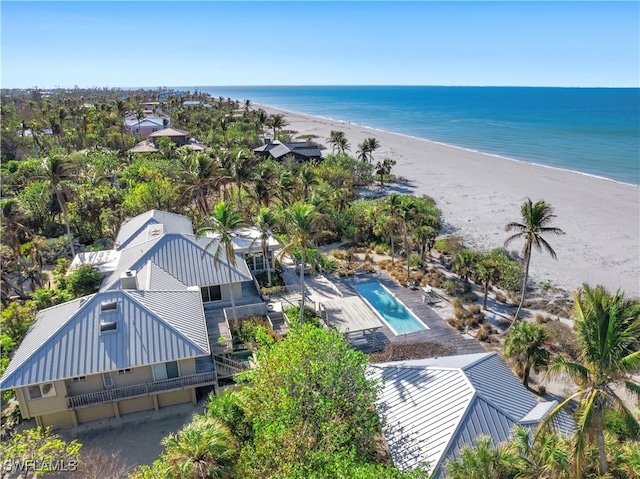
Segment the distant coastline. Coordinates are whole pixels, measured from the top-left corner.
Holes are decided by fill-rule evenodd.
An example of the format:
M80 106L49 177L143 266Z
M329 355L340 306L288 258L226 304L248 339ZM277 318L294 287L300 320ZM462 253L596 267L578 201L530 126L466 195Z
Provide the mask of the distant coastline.
M640 295L640 199L638 186L578 172L534 164L415 137L372 128L345 121L279 109L256 103L254 107L262 107L270 114L283 113L289 128L303 135L318 135L318 142L325 144L331 130L343 130L351 146L351 154L355 153L358 144L368 137L375 137L381 146L375 158L393 158L397 163L392 172L409 180L402 187L404 192L433 197L443 212L443 220L474 249L485 250L502 247L506 236L504 227L508 222L519 220L520 205L525 198L543 199L551 204L557 216L555 224L567 234L553 238L553 245L558 255L557 262L548 256L535 252L531 267L532 277L570 291L580 287L583 282L603 285L612 291L621 289L632 295Z
M531 164L597 177L635 186L640 185L640 166L637 159L640 155L640 89L625 88L485 87L201 87L199 91L240 100L246 99L284 111L297 112L415 138ZM516 106L494 106L505 93ZM469 106L467 102L475 99L479 105ZM413 104L412 95L417 92L417 105ZM546 110L551 102L556 110ZM600 114L598 110L608 110L608 114ZM585 93L589 101L581 101ZM461 92L454 95L447 95L452 91Z

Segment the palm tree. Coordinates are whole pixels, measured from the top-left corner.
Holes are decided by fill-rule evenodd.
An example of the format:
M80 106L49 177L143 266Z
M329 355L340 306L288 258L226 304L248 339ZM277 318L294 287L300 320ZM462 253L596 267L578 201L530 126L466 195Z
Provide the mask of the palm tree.
M487 306L488 294L491 284L499 281L501 274L501 264L489 257L485 256L476 263L474 274L476 279L482 282L484 291L483 300L483 309L486 310Z
M522 378L524 386L529 388L529 379L531 370L538 373L542 370L547 368L550 358L549 350L545 347L549 338L546 329L540 324L525 321L515 325L505 337L505 347L504 352L505 356L515 360L516 368L518 375Z
M575 361L560 356L549 366L549 374L569 376L578 384L578 391L556 407L546 419L545 425L567 404L574 399L579 400L574 448L576 477L581 477L583 456L586 444L595 437L599 459L599 473L606 476L608 469L603 424L604 411L609 408L618 410L635 430L640 430L638 420L615 391L614 385L622 386L637 396L640 396L640 384L634 376L640 367L640 298L626 299L621 291L610 295L601 284L592 289L585 283L581 292L575 293L574 319L577 337L578 357Z
M283 115L279 114L270 116L268 121L269 125L273 128L273 141L275 141L278 130L282 130L286 126L288 125L287 121L285 120Z
M272 233L272 228L275 227L277 220L273 212L268 207L264 207L259 210L258 214L254 219L255 226L260 230L260 237L263 256L263 261L266 265L268 277L268 284L271 285L271 272L272 264L269 263L269 239Z
M186 169L181 189L184 198L194 203L197 209L205 216L209 215L209 204L208 199L211 193L220 189L229 179L226 175L226 171L221 166L217 160L212 158L201 152L194 155L187 154L183 159L186 163Z
M384 176L389 175L393 166L396 164L396 161L391 159L384 159L383 162L377 162L375 167L376 169L375 174L379 175L380 181L380 186L384 186L383 182L384 180Z
M409 263L410 252L409 231L410 223L414 218L416 207L416 202L412 196L406 196L401 199L400 207L397 211L402 222L403 242L407 266L407 282L409 281L410 269L410 261Z
M301 255L300 282L302 299L300 313L300 323L304 320L305 297L304 280L304 273L306 260L305 254L310 242L316 238L320 232L318 226L320 216L314 205L303 203L296 203L286 210L285 209L284 221L289 233L290 242L281 249L280 256L291 254L294 248L300 249ZM315 263L311 261L311 269L315 272Z
M543 200L539 200L534 205L528 197L521 207L522 223L512 222L506 225L505 230L510 231L514 230L517 232L505 240L504 244L506 248L512 241L519 239L524 239L523 256L526 264L521 299L513 321L514 323L518 321L519 315L524 302L526 292L532 248L534 248L539 251L546 251L553 259L557 259L557 255L551 246L543 237L544 234L549 234L560 235L565 233L560 229L549 225L556 216L553 213L553 208Z
M135 117L138 122L138 126L139 140L142 140L142 136L141 127L140 123L142 119L146 118L146 116L144 112L141 108L137 108L135 113Z
M75 257L75 250L67 212L67 205L63 193L66 183L75 179L77 167L68 158L57 155L52 155L45 158L43 162L43 173L32 178L38 180L43 180L47 185L47 189L55 195L62 212L72 257Z
M399 194L393 193L387 197L386 206L386 210L390 216L387 222L390 238L391 252L391 256L392 264L394 264L395 247L394 240L394 235L396 232L397 223L396 218L398 218L402 207L402 198Z
M213 214L209 219L210 226L204 227L198 230L197 234L201 236L209 232L214 233L214 238L205 246L205 251L214 248L214 261L217 269L221 261L220 256L222 252L226 258L227 268L229 283L229 290L234 322L236 327L238 326L236 312L232 276L232 267L236 266L236 258L233 246L233 231L244 225L241 214L224 201L220 201L214 208Z
M333 152L336 153L336 151L343 154L350 149L350 146L344 132L332 130L330 133L330 137L328 140L328 142L332 147Z
M570 439L562 434L554 431L546 431L538 436L535 441L531 441L531 431L527 427L519 425L512 430L512 437L508 443L508 447L519 456L520 460L516 463L518 471L516 478L521 479L569 479L571 458L570 449Z
M162 440L165 450L162 457L167 463L170 477L183 478L214 479L224 479L234 477L234 466L237 454L237 447L236 440L227 427L218 420L207 416L198 415L176 434L171 434Z
M476 440L474 448L468 445L463 446L460 450L458 459L450 459L445 466L447 479L505 479L513 477L517 456L510 448L505 445L499 445L494 448L491 445L491 438L487 436L479 436Z
M357 159L360 161L364 162L368 161L369 157L370 150L368 141L366 138L362 143L358 145L357 155Z
M28 237L31 233L29 228L24 223L27 218L27 214L17 198L8 198L0 200L0 219L2 227L2 243L11 248L17 255L21 255L21 238Z
M376 138L370 137L372 138L368 138L364 141L368 144L368 149L367 147L369 157L368 159L369 163L373 163L373 152L379 148L380 144Z

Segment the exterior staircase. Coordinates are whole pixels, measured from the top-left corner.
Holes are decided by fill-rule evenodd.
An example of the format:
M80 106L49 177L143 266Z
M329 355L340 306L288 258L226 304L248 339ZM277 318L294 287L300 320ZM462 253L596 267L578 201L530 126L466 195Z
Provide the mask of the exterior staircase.
M283 315L282 311L269 311L268 316L273 326L274 331L279 334L285 335L287 331L287 327L284 321Z
M217 372L218 378L225 378L233 376L250 368L249 364L231 359L227 357L219 355L213 355L213 360Z

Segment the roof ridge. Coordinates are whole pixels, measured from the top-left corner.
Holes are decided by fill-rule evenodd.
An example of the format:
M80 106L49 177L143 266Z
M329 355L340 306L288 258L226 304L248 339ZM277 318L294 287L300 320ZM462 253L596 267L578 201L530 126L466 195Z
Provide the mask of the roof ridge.
M120 290L124 293L154 317L158 319L173 331L198 349L202 350L206 355L210 354L210 351L206 351L183 332L170 323L157 313L152 310L139 299L132 296L132 293L136 293L142 296L149 294L153 295L157 291L131 290ZM177 290L172 292L179 293L181 292L186 293L197 293L199 298L201 293L194 291L181 291ZM161 292L166 293L166 290ZM205 329L206 327L206 320L205 322ZM204 318L204 311L203 316Z

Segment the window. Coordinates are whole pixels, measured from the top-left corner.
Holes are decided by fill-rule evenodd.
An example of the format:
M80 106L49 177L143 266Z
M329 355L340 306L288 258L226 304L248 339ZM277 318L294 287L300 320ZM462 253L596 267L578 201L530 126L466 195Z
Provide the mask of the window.
M118 375L122 375L131 374L131 369L129 368L125 368L127 369L122 369L118 370Z
M100 312L103 313L117 311L118 302L116 301L110 301L106 302L102 302L100 306Z
M165 363L157 364L153 365L153 374L154 380L158 381L160 380L176 378L180 376L179 371L177 360Z
M206 286L201 288L202 298L202 302L218 301L222 299L221 292L221 288L219 284L214 286Z
M72 379L72 383L75 383L86 382L86 376L81 376L73 378Z
M103 380L103 384L105 388L109 388L113 387L113 380L112 376L110 372L108 372L102 374Z
M117 330L117 322L113 321L114 322L101 322L100 325L100 332L103 333L112 332L116 332Z
M52 397L56 396L56 392L53 383L45 383L37 385L28 387L28 393L30 399L36 399L43 398Z

